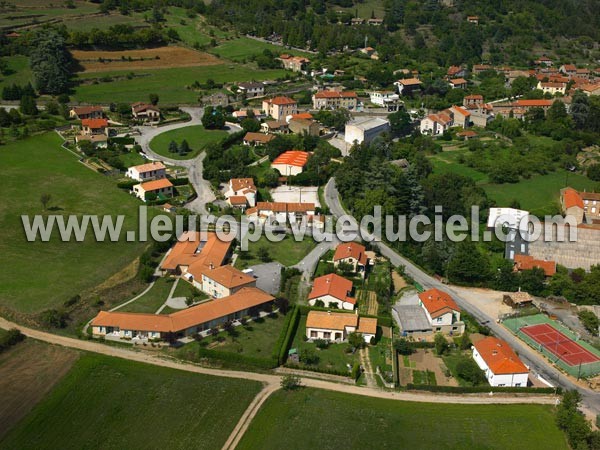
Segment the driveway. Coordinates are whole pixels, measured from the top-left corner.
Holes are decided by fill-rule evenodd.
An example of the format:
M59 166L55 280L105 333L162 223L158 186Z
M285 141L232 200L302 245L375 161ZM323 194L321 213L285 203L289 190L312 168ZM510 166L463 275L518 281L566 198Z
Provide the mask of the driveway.
M260 289L272 295L276 295L280 291L281 271L284 266L277 262L268 263L251 266L248 268L253 270L255 277L257 277L256 286Z
M600 413L600 395L580 382L568 377L550 363L540 354L535 351L505 328L496 322L497 317L492 317L483 312L479 307L469 302L456 290L451 286L443 284L423 271L418 267L382 242L373 242L374 246L378 248L382 255L389 259L394 266L404 266L407 274L425 288L436 288L448 292L455 300L459 306L468 312L478 321L490 327L496 336L508 342L511 347L516 350L525 364L529 366L532 372L536 372L544 378L566 389L579 391L583 399L582 404L584 408L592 409L595 413ZM338 216L346 214L340 201L334 178L331 178L325 187L325 200L332 214ZM369 236L369 232L363 232L364 236Z

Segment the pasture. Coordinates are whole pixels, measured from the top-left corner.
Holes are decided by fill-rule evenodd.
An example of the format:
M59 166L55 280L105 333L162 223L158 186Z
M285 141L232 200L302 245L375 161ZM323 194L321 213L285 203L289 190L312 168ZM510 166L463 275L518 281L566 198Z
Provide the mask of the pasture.
M151 140L150 145L152 150L161 155L169 158L178 159L190 159L198 155L207 145L220 142L227 136L227 132L222 130L207 130L201 125L180 128L162 133ZM169 152L169 145L172 140L179 145L184 140L186 139L191 149L190 153L183 155Z
M19 312L31 314L46 309L60 306L68 299L95 287L130 264L145 248L146 244L138 242L125 242L124 232L118 242L97 242L90 232L83 242L62 242L55 230L49 242L28 242L24 233L21 216L59 214L64 216L89 214L98 215L124 215L123 230L137 230L137 215L138 201L118 188L113 180L89 169L80 163L75 155L60 147L61 138L53 133L47 133L6 145L0 151L0 163L5 182L2 201L0 205L0 229L4 237L0 242L0 264L5 270L0 271L0 305ZM44 211L40 198L43 193L51 196L47 211Z
M311 57L309 53L291 49L287 49L286 47L260 41L246 37L241 37L223 42L209 51L223 58L238 62L245 62L249 60L254 56L262 54L265 50L269 50L276 56L282 53Z
M329 449L368 448L408 448L431 449L447 448L524 449L568 449L565 437L555 424L553 408L540 405L472 405L416 403L385 400L306 388L295 391L276 391L264 404L252 422L237 449L301 449L322 447L324 442ZM331 437L335 429L335 438Z
M166 46L162 47L137 50L109 51L72 50L71 53L77 64L80 72L90 73L97 72L106 72L122 70L159 69L206 66L222 64L221 60L210 54L176 46Z
M0 444L1 449L27 448L46 449L60 448L65 449L100 448L106 449L141 448L201 448L212 449L221 447L246 408L261 387L260 383L243 380L220 378L143 364L92 354L84 354L56 387Z

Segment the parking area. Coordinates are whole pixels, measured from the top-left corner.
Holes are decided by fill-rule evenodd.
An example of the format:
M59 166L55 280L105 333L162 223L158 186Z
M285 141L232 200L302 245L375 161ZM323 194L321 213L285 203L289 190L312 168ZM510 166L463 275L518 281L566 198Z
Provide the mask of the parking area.
M300 203L313 203L320 208L320 205L318 191L318 187L310 186L289 186L283 185L271 190L271 194L273 201L277 202Z

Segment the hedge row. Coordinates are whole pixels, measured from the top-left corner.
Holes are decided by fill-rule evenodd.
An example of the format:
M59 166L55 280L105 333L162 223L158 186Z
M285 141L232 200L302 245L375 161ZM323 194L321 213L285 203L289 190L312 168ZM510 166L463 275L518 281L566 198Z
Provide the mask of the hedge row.
M15 328L9 330L0 339L0 352L1 352L15 345L25 339L25 335L22 334L21 331Z
M327 374L341 376L346 377L350 377L350 374L346 371L339 371L341 370L323 368L304 365L300 364L295 364L289 363L284 366L291 369L304 370L314 372Z
M117 187L121 189L125 189L130 190L134 187L132 186L139 184L139 182L135 180L130 180L132 181L126 180L128 181L122 181L117 183Z
M227 352L208 349L200 347L198 353L201 358L206 358L218 360L231 363L238 365L255 367L265 369L272 369L278 366L277 358L258 358L241 355L237 353Z
M460 394L461 393L487 393L491 392L500 393L519 393L542 394L552 394L555 392L555 388L549 388L551 387L544 388L534 387L530 388L526 387L502 387L482 386L464 387L425 385L415 385L410 383L406 385L406 390L415 390L435 392L452 393ZM561 393L561 388L558 388L558 393Z
M189 184L189 179L186 177L180 177L182 178L178 178L170 179L171 183L175 186L180 186Z
M302 305L298 305L299 310L301 315L307 315L309 311L313 310L320 311L329 311L347 313L351 313L347 310L341 310L343 309L336 310L331 308L321 307ZM361 315L361 317L374 318L378 319L378 326L392 327L392 317L383 316L365 315Z
M113 143L125 145L130 145L135 144L135 139L132 137L114 137L110 138L110 143Z
M408 345L412 348L415 349L424 349L435 348L435 343L433 342L419 341L408 341Z
M287 354L290 348L298 326L300 314L296 305L294 305L288 313L279 337L273 349L273 353L272 357L277 360L280 365L284 363L287 359Z

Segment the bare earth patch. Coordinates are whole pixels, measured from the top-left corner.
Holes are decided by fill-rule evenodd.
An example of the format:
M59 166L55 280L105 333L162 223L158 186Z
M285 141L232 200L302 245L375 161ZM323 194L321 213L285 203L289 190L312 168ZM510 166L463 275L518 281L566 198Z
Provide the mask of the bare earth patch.
M392 277L394 288L394 292L397 293L401 291L404 288L408 286L408 284L404 278L394 270L392 270Z
M78 357L77 351L54 345L45 344L31 339L28 339L0 355L0 405L0 439L17 423L30 412L37 403L44 398L69 370Z
M151 69L206 66L224 64L220 59L210 54L176 46L165 46L156 48L137 50L109 51L94 51L72 50L71 54L79 66L79 72L103 72L124 70Z

